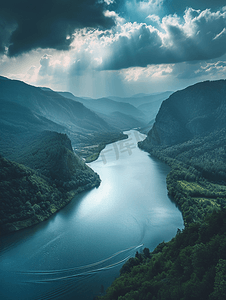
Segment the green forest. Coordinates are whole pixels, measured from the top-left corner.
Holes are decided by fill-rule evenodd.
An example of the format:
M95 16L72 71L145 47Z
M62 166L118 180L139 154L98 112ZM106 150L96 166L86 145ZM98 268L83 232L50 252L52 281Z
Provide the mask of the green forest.
M178 231L177 235L169 243L161 242L151 254L146 247L142 253L136 253L135 258L131 258L121 267L120 275L107 290L106 295L97 299L104 300L189 300L193 299L202 300L222 300L226 299L226 210L221 210L206 217L203 223L192 223L182 231Z
M178 205L183 215L185 226L192 222L202 222L206 215L213 212L226 207L226 136L226 130L222 128L222 130L214 132L206 136L197 138L171 147L156 147L149 151L153 156L168 164L171 168L171 170L167 177L167 187L169 195L174 202Z
M100 132L98 133L94 133L90 134L87 139L87 136L80 137L80 142L78 146L74 150L76 154L85 159L86 162L89 163L95 160L99 157L100 152L104 149L107 144L113 143L127 138L129 136L125 134L120 132Z
M151 146L139 144L140 148L149 152L151 156L161 160L170 166L171 170L167 177L167 187L169 196L182 212L185 227L182 231L178 230L177 235L169 242L160 244L150 253L149 249L145 248L142 253L136 253L135 257L128 260L121 268L120 275L107 290L105 296L99 297L99 300L186 300L194 299L202 300L221 300L226 299L226 171L226 130L222 129L205 136L196 138L170 147Z
M19 151L14 156L17 162L14 162L0 155L0 193L1 197L0 206L0 234L2 234L21 229L35 224L46 219L63 207L78 193L91 188L99 186L100 182L99 176L92 170L77 156L73 152L69 138L64 134L46 131L31 139L24 147L23 151Z

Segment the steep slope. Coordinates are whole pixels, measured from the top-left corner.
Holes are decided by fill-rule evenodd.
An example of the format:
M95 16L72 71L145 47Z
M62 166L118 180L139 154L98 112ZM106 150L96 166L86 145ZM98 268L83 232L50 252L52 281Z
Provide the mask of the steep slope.
M31 137L38 132L45 130L55 131L60 132L67 132L66 128L47 119L41 116L35 114L29 109L19 104L2 100L0 100L0 152L3 156L7 156L13 153L17 153L20 149L24 147Z
M95 173L78 157L73 153L71 143L68 137L64 134L46 131L34 136L24 146L24 148L17 152L11 154L13 160L15 159L22 164L15 163L0 156L0 180L1 178L0 189L1 198L0 205L0 234L24 228L35 224L44 220L67 204L73 197L77 193L99 185L100 181L99 176Z
M82 103L74 101L64 97L53 91L49 90L44 90L40 88L28 85L20 81L14 80L5 80L0 78L0 95L2 100L19 104L29 109L34 113L38 115L46 118L56 123L76 132L99 131L112 131L113 129L103 120L96 114L85 107Z
M100 98L102 99L84 100L86 102L83 102L87 107L96 111L96 112L100 112L104 114L110 114L118 111L118 112L132 116L138 118L138 119L144 117L143 113L136 108L132 105L128 103L114 101L107 98Z
M145 127L147 124L144 120L138 119L130 115L116 111L108 115L100 114L99 114L101 118L105 120L108 124L121 131L133 129L131 128L138 128Z
M226 211L221 211L206 218L204 224L193 224L181 232L179 231L174 239L166 243L162 241L151 254L147 248L144 249L142 254L137 252L135 258L130 258L120 270L121 274L106 291L106 296L96 298L100 300L130 300L128 299L140 300L221 300L225 299L226 293L226 239L225 235L226 227Z
M182 212L185 224L193 222L202 222L205 215L222 207L226 207L226 191L225 187L226 183L225 163L226 151L225 147L226 125L226 80L220 80L212 82L202 82L174 94L162 104L154 125L143 142L139 143L139 147L165 162L171 166L171 171L168 175L167 180L167 186L169 194L176 203Z
M151 254L146 247L142 254L137 252L136 257L128 260L123 266L120 272L121 274L106 291L106 295L96 299L120 299L124 300L131 299L144 300L169 299L207 299L212 300L225 299L226 293L226 211L226 128L225 124L226 114L225 104L226 100L226 81L220 81L200 83L174 94L162 104L154 125L145 141L138 143L140 147L170 166L171 170L167 177L167 187L170 198L174 201L183 214L185 228L181 233L179 229L177 235L168 243L162 242Z
M150 101L152 102L142 104L138 106L138 109L144 113L148 118L150 121L154 119L155 119L156 116L163 101L161 98L160 100Z
M65 98L57 93L48 88L39 88L28 85L20 81L11 80L0 76L0 154L5 155L14 151L23 145L32 135L43 130L49 130L67 134L70 138L74 149L78 149L77 153L81 152L82 148L103 143L103 136L105 136L105 144L111 143L117 136L120 140L122 137L122 127L114 127L110 125L102 118L92 111L85 107L82 103L78 102L79 98L73 100Z
M109 132L113 128L96 114L88 109L83 104L65 98L50 90L45 91L25 84L21 82L0 78L0 148L1 162L0 209L0 220L1 230L5 233L27 227L44 220L68 203L76 193L100 185L100 177L88 167L73 151L71 141L66 134L70 135L75 146L92 143L103 139L102 135L108 134L107 142L113 138ZM114 139L123 134L112 133Z
M111 96L107 98L120 102L129 103L138 108L140 105L145 104L151 103L157 101L161 101L161 102L169 97L173 92L171 91L166 91L166 92L150 94L138 94L128 97L123 97L125 98Z
M142 126L149 121L143 112L132 105L128 103L115 101L107 98L94 99L90 99L76 98L73 94L65 92L61 92L60 94L65 97L67 97L76 101L80 101L82 103L88 108L96 112L101 118L105 119L108 123L117 128L123 130L130 129L135 127ZM115 119L117 114L117 120ZM125 121L128 120L128 122Z
M168 146L183 142L198 136L204 135L216 130L223 129L226 125L226 80L220 80L218 81L208 81L199 83L177 92L172 95L166 100L162 104L158 113L152 130L148 134L147 139L143 142L143 146Z

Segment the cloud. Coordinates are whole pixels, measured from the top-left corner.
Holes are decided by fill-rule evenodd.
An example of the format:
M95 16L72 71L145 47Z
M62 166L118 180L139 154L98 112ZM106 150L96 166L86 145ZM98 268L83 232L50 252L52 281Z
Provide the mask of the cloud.
M226 36L225 32L226 22L226 12L224 9L213 13L209 8L203 11L187 8L182 18L175 14L166 16L158 24L158 29L150 25L133 23L129 23L121 25L121 32L117 36L106 48L107 57L103 59L102 69L114 70L132 67L145 67L152 64L180 63L179 62L206 60L219 57L226 53Z
M171 75L172 75L179 79L186 79L184 80L196 78L200 81L206 78L211 79L225 78L226 74L226 62L224 61L220 61L216 60L218 61L205 62L201 62L194 64L183 63L174 65Z
M191 7L197 10L200 9L200 10L211 9L214 11L219 9L224 6L225 6L225 0L197 0L185 0L187 1L179 0L164 0L161 10L166 14L172 14L176 13L178 15L182 16L187 7Z
M0 8L0 25L1 29L0 40L0 52L2 53L8 50L8 56L16 56L22 53L27 52L33 49L42 48L50 48L60 50L68 50L73 39L73 34L76 28L93 27L111 28L115 23L114 19L110 16L104 14L105 10L112 1L82 0L41 0L37 1L23 0L8 0L6 1L1 1Z
M153 65L145 68L139 67L130 68L125 70L122 70L121 73L124 78L127 82L133 82L142 81L142 82L146 81L150 83L150 78L151 80L159 78L160 79L171 74L173 70L174 65L166 64L168 65Z
M39 75L42 76L51 75L52 72L51 71L52 68L50 64L52 56L50 55L45 54L40 60L40 64Z
M161 8L164 2L164 0L149 0L147 1L140 1L138 5L140 10L144 10L146 11L153 10L151 11L156 10L157 10Z

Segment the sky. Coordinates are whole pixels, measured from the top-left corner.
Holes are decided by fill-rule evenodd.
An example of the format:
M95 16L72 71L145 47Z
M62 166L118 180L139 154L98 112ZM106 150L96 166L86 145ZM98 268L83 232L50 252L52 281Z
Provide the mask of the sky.
M57 91L69 91L75 95L94 98L110 96L110 95L124 97L139 93L152 93L178 90L200 81L226 79L226 0L218 0L108 0L8 0L0 2L0 75L13 79L21 80L31 85L47 87Z

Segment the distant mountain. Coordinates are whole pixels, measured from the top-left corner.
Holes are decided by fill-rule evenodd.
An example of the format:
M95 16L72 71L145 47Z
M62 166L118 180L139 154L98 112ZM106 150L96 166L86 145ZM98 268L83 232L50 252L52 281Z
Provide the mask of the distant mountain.
M44 130L47 130L61 132L63 133L67 131L65 127L55 123L41 116L35 114L29 109L19 104L3 100L0 100L0 152L3 156L10 157L15 153L23 149L32 136Z
M107 98L94 99L80 98L76 97L72 94L67 92L60 92L60 95L76 101L80 101L82 103L88 108L97 113L111 125L122 130L130 129L136 127L143 126L148 120L146 116L143 112L132 105L128 103L115 101ZM117 123L114 122L117 114ZM125 122L129 120L130 118L129 122Z
M205 215L226 207L226 140L226 80L219 80L217 81L211 81L201 82L175 93L163 102L155 120L155 122L146 139L139 143L139 147L159 159L170 165L171 171L167 177L167 186L169 195L175 202L183 214L185 225L194 222L203 222Z
M139 98L147 96L149 96L149 94L143 93L140 93L136 94L130 97L136 98ZM128 98L127 96L126 98Z
M129 103L134 106L138 108L143 104L151 103L157 101L162 101L168 98L173 92L171 91L167 91L162 93L157 93L148 95L144 94L137 94L133 96L129 97L122 98L120 97L107 97L115 101Z
M143 145L165 146L170 146L190 140L196 137L205 135L220 129L225 128L226 124L226 80L221 80L217 81L209 81L198 83L185 89L172 94L168 99L163 102L157 116L153 127L149 133L147 138L143 143Z
M146 115L146 117L150 122L155 119L156 116L163 101L164 100L160 99L158 100L154 100L151 102L139 105L138 108L141 111Z
M105 131L110 131L114 130L103 120L92 111L88 109L81 103L63 97L56 92L48 89L43 90L42 88L35 87L16 80L5 80L0 78L0 99L19 104L29 109L34 113L60 125L64 126L68 129L76 132Z
M72 100L80 102L84 100L82 99L93 99L91 98L85 98L81 97L80 99L80 97L76 97L73 93L69 92L59 92L57 93L64 97Z
M118 129L119 130L129 130L132 128L141 128L146 126L147 124L146 122L136 118L130 115L115 111L108 115L99 114L101 118L102 118L112 126Z
M0 82L0 163L1 169L0 176L1 180L0 189L0 233L5 233L27 227L44 220L68 203L76 193L89 189L100 184L100 177L85 164L83 160L74 153L71 143L73 140L73 146L78 148L82 145L102 143L102 147L113 138L123 138L121 133L111 126L94 112L85 107L82 103L68 99L49 89L44 89L31 86L19 81L11 80L1 77ZM103 144L103 135L107 137Z

